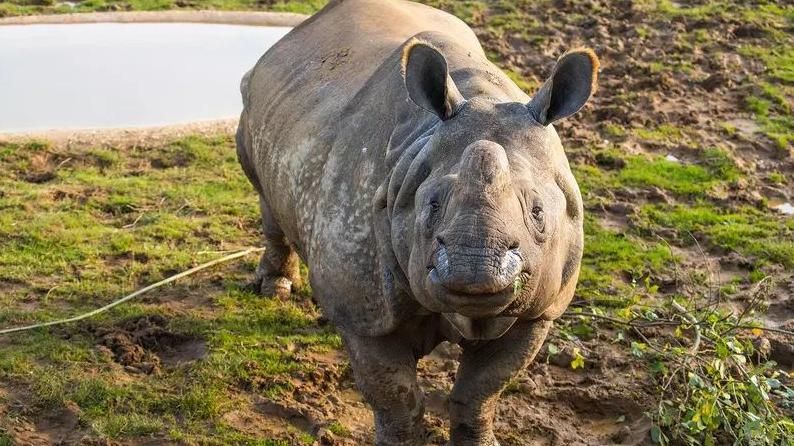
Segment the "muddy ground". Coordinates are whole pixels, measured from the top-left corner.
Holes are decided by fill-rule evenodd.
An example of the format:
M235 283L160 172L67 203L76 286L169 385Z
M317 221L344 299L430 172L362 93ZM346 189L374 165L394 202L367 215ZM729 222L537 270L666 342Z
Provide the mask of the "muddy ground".
M648 256L639 272L629 260L611 262L612 251L602 250L585 259L588 270L572 308L611 307L628 293L644 302L660 302L673 295L694 299L718 297L721 305L741 313L762 290L765 310L754 315L770 327L794 330L794 225L773 207L794 200L794 137L791 51L794 39L794 8L790 2L739 4L702 2L559 0L551 1L429 2L454 12L473 26L489 54L531 92L546 77L556 57L575 46L591 46L602 60L599 89L593 101L580 115L557 126L586 197L586 210L597 227L611 235L629 234L639 257ZM230 308L257 308L251 297L239 293L252 273L253 263L227 267L144 299L135 310L85 325L52 330L59 356L33 353L32 374L64 367L64 398L53 395L47 382L24 375L19 364L0 363L0 445L147 444L371 444L372 416L353 383L345 353L305 292L285 302L270 302L267 310L299 321L258 333L242 319L228 322ZM496 433L503 445L651 445L649 412L658 404L659 386L651 377L648 366L617 340L619 327L595 322L596 331L571 337L577 327L562 321L534 362L509 385L497 410ZM20 274L0 276L0 287L12 295L1 327L27 320L24 313L46 308L37 318L81 308L74 298L104 299L78 287L54 308L42 302L58 293L52 280ZM431 445L446 443L446 400L457 370L458 347L445 344L419 363L420 382L425 392ZM101 170L102 157L80 159L92 142L87 140L52 145L49 157L28 163L27 180L77 203L88 203L107 192L59 186L57 171L64 160ZM620 177L637 158L670 159L663 167L710 165L707 149L717 147L738 173L728 180L693 177L704 184L685 185L689 177L656 179ZM135 148L135 136L126 135L122 141L100 139L93 144L124 147L133 153L120 162L127 171L146 176L153 171L186 168L203 158L147 150L170 139L162 135ZM147 254L143 248L131 248L102 258L108 272L134 275L126 290L196 261L183 260L164 270L153 265L167 254ZM229 213L239 230L230 244L228 234L216 234L210 224L193 232L202 240L171 247L186 250L209 246L219 250L257 241L256 205L241 200L242 216ZM198 396L151 404L119 390L72 394L67 385L82 385L88 375L119 388L146 389L144 399L172 393L170 387ZM754 339L787 372L794 370L792 339L765 332ZM670 214L700 207L723 210L713 228L649 216L654 209ZM104 203L107 223L135 228L147 211ZM213 204L197 205L187 202L161 205L175 215L210 213ZM0 338L0 354L26 350L20 345L39 341L39 337ZM677 259L656 266L644 247L659 243ZM726 236L719 227L741 224L765 229ZM204 392L187 384L195 375L220 385ZM253 353L237 354L251 346L271 352L282 367ZM140 421L117 429L111 411ZM585 356L584 368L572 368L574 347ZM622 184L598 183L603 173L621 178ZM278 319L255 315L252 320L280 326ZM670 333L649 330L643 336L662 339ZM83 347L78 355L64 346L71 341ZM605 242L593 235L587 242L600 248ZM211 406L202 399L217 391ZM232 148L228 138L217 147Z

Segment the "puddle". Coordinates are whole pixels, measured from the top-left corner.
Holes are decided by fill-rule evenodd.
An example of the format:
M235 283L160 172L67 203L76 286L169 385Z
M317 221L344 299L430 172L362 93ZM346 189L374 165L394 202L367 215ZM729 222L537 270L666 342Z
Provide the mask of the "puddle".
M233 117L242 109L238 83L242 76L270 46L288 32L290 28L188 23L99 23L95 24L39 25L0 25L0 132L15 132L66 129L156 126Z

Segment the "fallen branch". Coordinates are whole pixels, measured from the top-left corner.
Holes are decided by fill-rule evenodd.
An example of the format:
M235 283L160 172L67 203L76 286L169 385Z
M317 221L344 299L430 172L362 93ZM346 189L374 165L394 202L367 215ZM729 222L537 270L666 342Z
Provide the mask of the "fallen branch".
M132 293L105 306L83 314L69 318L21 327L0 330L0 335L3 335L31 330L46 327L65 324L86 319L106 311L145 293L177 280L191 275L201 270L245 256L253 253L265 251L265 248L254 248L252 247L209 262L207 262L148 286Z
M562 316L567 318L584 317L590 317L596 319L600 319L620 325L635 328L647 328L657 326L668 326L677 327L685 324L689 325L698 326L703 325L703 321L693 323L689 321L679 321L671 319L664 319L644 322L636 319L626 320L590 312L578 312L566 311ZM794 331L768 327L748 325L737 325L732 328L739 329L748 329L753 330L755 329L763 331L776 333L794 337Z

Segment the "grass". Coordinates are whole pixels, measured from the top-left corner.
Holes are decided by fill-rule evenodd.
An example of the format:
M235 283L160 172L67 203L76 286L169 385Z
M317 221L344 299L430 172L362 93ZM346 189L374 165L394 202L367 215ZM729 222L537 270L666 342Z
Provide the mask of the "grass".
M4 286L0 325L12 326L60 317L93 307L219 254L199 253L232 249L241 244L257 244L258 237L257 205L251 187L240 173L231 138L187 138L163 146L121 150L107 147L56 150L44 144L0 144L0 170L6 173L0 181L0 209L0 281ZM319 312L312 304L264 299L241 288L252 276L256 258L249 258L243 265L225 270L221 280L211 287L201 275L154 293L176 303L193 295L209 296L207 301L176 310L160 304L136 303L119 308L85 325L14 335L0 357L0 382L22 386L40 411L75 404L80 410L80 421L94 436L112 439L141 437L156 434L224 444L240 440L240 433L221 428L221 415L234 405L246 404L240 395L246 386L311 368L286 347L298 345L301 351L324 351L341 347L337 333L318 325ZM168 316L167 331L206 343L207 356L182 367L163 369L163 373L143 376L131 383L121 380L119 366L95 348L103 330L114 330L128 322L155 315ZM45 171L51 179L38 183L29 181ZM261 389L265 394L285 391L277 386ZM36 301L35 310L26 309L25 301Z
M645 229L651 233L661 228L674 228L676 235L675 243L686 245L693 244L697 240L717 250L732 251L753 258L757 262L769 262L790 268L794 266L794 220L772 215L768 212L749 207L730 209L707 203L670 206L644 205L641 211L641 218L647 222Z
M773 141L783 154L787 155L794 145L794 117L792 117L792 104L794 100L794 51L789 44L783 44L770 48L748 45L741 48L741 53L749 57L760 59L766 65L766 73L769 79L757 83L752 94L748 95L745 100L745 108L752 113L768 138Z
M607 164L612 164L617 160L625 166L617 170L606 170L590 165L575 166L583 193L603 196L607 191L622 187L645 188L655 187L667 192L689 198L706 197L716 186L723 186L738 179L741 174L728 153L721 149L714 148L695 152L697 157L694 163L671 161L659 156L634 155L623 156L615 150L596 151L596 158Z

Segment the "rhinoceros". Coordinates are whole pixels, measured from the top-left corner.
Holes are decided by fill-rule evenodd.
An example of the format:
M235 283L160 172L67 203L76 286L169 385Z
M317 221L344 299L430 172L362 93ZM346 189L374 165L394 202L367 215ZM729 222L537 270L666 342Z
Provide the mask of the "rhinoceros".
M461 345L463 353L449 401L450 445L497 445L492 425L497 399L509 380L537 354L554 319L560 317L574 295L583 248L583 207L580 193L553 123L578 112L594 93L599 61L590 49L574 49L560 57L548 78L531 99L487 58L473 31L456 17L425 5L399 0L336 0L295 28L266 52L242 80L243 109L237 135L237 151L242 168L258 193L266 248L256 273L256 284L264 295L288 295L299 283L299 260L308 264L313 297L340 334L347 349L356 383L374 412L376 445L424 444L423 394L416 381L416 362L444 340Z

